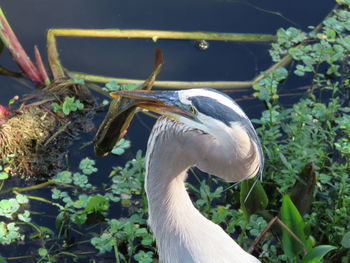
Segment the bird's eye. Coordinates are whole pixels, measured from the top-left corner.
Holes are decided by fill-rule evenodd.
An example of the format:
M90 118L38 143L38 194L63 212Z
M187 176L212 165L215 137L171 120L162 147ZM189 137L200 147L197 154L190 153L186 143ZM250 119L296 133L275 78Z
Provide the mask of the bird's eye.
M197 112L195 108L191 105L189 105L189 108L192 114L196 114Z

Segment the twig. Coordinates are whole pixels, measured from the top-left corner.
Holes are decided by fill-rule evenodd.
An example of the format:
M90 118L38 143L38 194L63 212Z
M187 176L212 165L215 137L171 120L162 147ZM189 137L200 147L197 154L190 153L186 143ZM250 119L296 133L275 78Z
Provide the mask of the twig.
M276 216L273 218L272 218L268 224L261 232L256 238L253 242L251 246L249 247L248 252L251 253L254 251L256 245L265 237L267 233L270 229L276 222L291 235L296 242L300 244L303 250L305 256L307 253L307 249L304 243L300 240L298 236L294 234L294 232L286 225Z
M290 234L294 239L296 241L300 244L303 249L304 255L308 254L307 253L307 249L304 243L300 240L298 236L294 234L294 232L278 218L276 219L278 220L276 220L278 224Z
M69 121L66 123L55 132L44 144L44 148L45 147L53 140L62 133L65 132L66 128L71 124L71 121Z
M262 240L273 225L276 221L278 218L277 216L272 219L271 219L267 225L255 239L251 245L248 250L249 253L252 253L254 250L256 245Z

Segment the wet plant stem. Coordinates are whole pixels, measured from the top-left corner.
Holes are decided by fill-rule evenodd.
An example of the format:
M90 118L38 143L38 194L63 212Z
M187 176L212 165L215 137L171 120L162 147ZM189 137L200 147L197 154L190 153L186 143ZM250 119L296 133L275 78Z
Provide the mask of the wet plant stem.
M59 204L57 204L46 199L41 197L33 196L26 195L27 198L30 199L46 203L48 203L48 204L57 206Z
M28 255L26 256L22 256L12 257L8 257L5 259L9 261L12 260L16 260L25 259L32 258L35 256L33 255Z
M0 195L3 194L10 192L18 192L30 191L39 189L43 188L47 186L53 185L57 185L61 186L68 187L72 188L74 186L70 185L56 182L52 180L49 180L49 181L39 184L27 187L22 188L16 187L11 188L4 191L0 192Z
M32 223L30 222L15 222L16 225L28 225L35 229L37 232L39 237L42 238L43 236L43 232L40 230L41 229Z
M118 246L117 244L114 244L114 252L116 260L116 263L120 263L119 253Z
M275 36L266 34L245 34L227 33L205 32L194 32L172 31L150 30L132 30L110 29L102 29L98 30L88 29L50 29L47 34L48 57L50 68L55 80L62 79L65 75L64 70L59 59L59 55L57 47L56 37L60 36L69 37L117 38L150 38L155 42L160 39L171 39L194 40L228 41L237 42L271 42L275 40ZM242 84L246 86L248 84L243 82ZM132 83L131 81L126 83Z
M237 89L248 88L255 84L251 81L208 81L204 82L198 81L155 81L154 86L155 87L171 89L181 89L204 88L227 89ZM142 84L145 80L135 79L130 79L101 76L75 72L68 72L69 76L73 78L80 79L91 82L102 83L106 83L111 81L115 81L120 84ZM97 90L94 87L94 90L100 93L103 91Z

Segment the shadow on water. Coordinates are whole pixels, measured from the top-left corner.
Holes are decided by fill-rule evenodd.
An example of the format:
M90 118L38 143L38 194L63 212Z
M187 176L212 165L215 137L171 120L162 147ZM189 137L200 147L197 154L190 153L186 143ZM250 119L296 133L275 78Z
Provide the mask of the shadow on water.
M46 44L46 31L50 28L101 28L146 29L248 33L261 33L274 34L278 28L294 26L282 17L267 11L278 11L303 29L310 25L317 25L334 5L334 1L303 1L299 0L291 2L267 0L263 1L250 1L248 5L244 1L224 0L205 0L201 1L181 0L171 2L158 0L144 1L121 1L109 0L95 1L91 0L57 1L30 0L26 1L10 1L0 0L1 5L14 31L27 51L31 56L33 46L37 45L41 51L44 61L48 61L45 50ZM209 50L203 51L198 50L193 41L169 40L161 40L155 43L151 40L127 39L99 39L59 38L58 45L63 65L69 70L109 76L145 79L152 68L154 48L159 48L163 51L165 63L158 80L249 80L271 64L268 52L269 44L223 43L210 42ZM96 160L100 176L94 177L95 183L101 184L112 166L121 165L133 157L138 149L145 149L148 136L154 120L139 114L130 127L127 136L132 142L132 146L122 157L110 156L102 158L95 156L91 145L82 150L78 149L85 143L92 140L97 128L92 132L83 135L69 150L69 166L74 169L82 158L89 157ZM15 95L20 95L31 92L30 84L0 75L0 104L5 104ZM263 106L255 100L244 100L239 103L251 118L258 118ZM11 70L19 71L6 51L1 55L1 64ZM290 81L286 87L286 91L305 84ZM230 93L235 99L252 94L251 90L244 93ZM101 122L105 114L98 114L95 118L96 128ZM46 220L39 216L37 220ZM22 252L23 245L18 245ZM260 8L254 8L255 3ZM104 98L98 97L99 102ZM5 251L3 246L0 251ZM47 189L47 195L51 194Z

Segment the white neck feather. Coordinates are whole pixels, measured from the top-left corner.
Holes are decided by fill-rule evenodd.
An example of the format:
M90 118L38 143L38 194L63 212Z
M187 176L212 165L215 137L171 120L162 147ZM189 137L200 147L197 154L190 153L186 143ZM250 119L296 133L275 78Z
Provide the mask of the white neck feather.
M184 134L183 128L172 121L165 118L161 118L154 127L149 140L149 146L153 145L153 148L148 148L146 156L146 180L145 185L149 206L149 223L151 228L155 235L161 263L259 263L257 259L247 253L223 231L221 227L206 219L194 206L190 199L185 187L185 181L188 168L194 165L193 160L183 151L184 147L180 134ZM167 169L167 164L170 169Z

